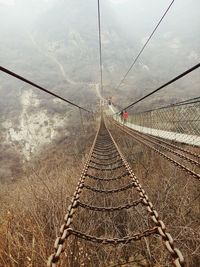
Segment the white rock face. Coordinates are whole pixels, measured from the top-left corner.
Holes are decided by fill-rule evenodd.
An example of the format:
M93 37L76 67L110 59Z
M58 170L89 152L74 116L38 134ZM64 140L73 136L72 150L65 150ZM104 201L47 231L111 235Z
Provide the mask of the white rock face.
M26 160L30 159L32 154L36 153L40 149L42 145L49 143L55 138L57 137L58 133L58 127L62 127L66 125L67 121L67 115L64 116L56 114L49 117L46 109L37 109L40 102L35 95L32 90L28 90L23 92L21 96L22 111L19 120L19 124L16 128L16 125L14 126L11 120L3 122L3 126L6 130L6 141L12 144L17 142L20 149ZM27 111L30 107L35 109L34 112Z

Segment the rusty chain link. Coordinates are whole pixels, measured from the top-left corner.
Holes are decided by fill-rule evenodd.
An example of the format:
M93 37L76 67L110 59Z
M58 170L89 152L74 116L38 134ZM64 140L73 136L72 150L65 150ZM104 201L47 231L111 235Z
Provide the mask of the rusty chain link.
M112 146L112 147L107 149L101 148L96 148L95 146L94 151L100 152L104 152L102 153L107 152L111 153L115 151L116 151L116 150L114 146Z
M119 211L125 209L129 209L136 206L141 203L144 205L143 201L140 199L138 200L137 200L129 204L123 205L116 207L102 207L92 206L85 203L83 203L79 201L78 200L78 205L83 208L84 208L95 211L101 211L106 212L106 211L110 212L115 211Z
M70 236L69 229L71 225L73 220L73 216L78 205L78 201L80 197L80 194L82 190L84 184L85 178L88 168L91 157L95 144L100 128L100 126L97 132L87 160L84 166L82 173L75 191L71 201L71 205L68 208L68 210L64 218L64 223L61 227L60 230L60 234L56 239L55 243L54 244L54 248L55 252L49 257L47 264L48 267L55 267L60 258L60 256L64 249L64 245L65 239L66 239Z
M116 124L119 129L124 132L125 132L129 135L133 137L134 139L148 147L154 151L158 154L162 156L162 157L166 159L170 162L177 166L179 168L183 170L193 177L199 180L200 182L200 175L193 171L188 168L182 164L178 162L170 157L166 155L159 150L152 146L146 143L142 140L140 140L142 139L135 136L135 135L127 130Z
M91 157L95 159L96 159L100 160L98 159L103 160L109 160L107 159L111 160L119 157L119 154L116 155L112 157L105 158L105 157L102 159L93 155Z
M120 159L113 162L103 163L101 163L91 160L90 163L93 163L97 165L103 166L107 166L119 163L120 162L122 162L122 159Z
M123 164L115 167L109 168L100 168L90 165L88 167L96 170L105 171L111 171L116 170L125 166Z
M116 154L118 154L118 152L116 151L113 152L108 154L102 153L104 154L95 153L97 152L93 151L93 154L95 154L99 156L105 156L103 157L108 156L110 156Z
M75 230L71 228L69 230L69 234L72 234L78 237L86 240L92 242L106 244L117 245L124 244L128 244L132 242L133 241L138 241L145 237L147 237L153 234L154 234L158 233L158 229L157 227L153 227L155 228L145 230L143 233L138 233L132 236L126 236L128 237L110 239L108 238L101 238L86 234L80 231Z
M120 179L127 176L127 175L130 173L126 172L125 173L116 177L110 178L102 178L98 177L88 174L87 173L87 177L97 180L104 181L112 181Z
M98 144L100 145L96 144L95 145L94 149L98 148L103 149L107 149L115 147L112 145L114 144L108 145L104 146L106 145L102 145Z
M124 191L133 187L135 187L135 183L130 183L132 184L129 184L123 187L115 189L111 189L107 190L94 188L88 185L84 185L84 189L85 188L94 192L101 193L109 194L112 193L116 193Z
M151 138L157 140L159 142L163 143L176 149L186 153L190 155L199 159L200 159L200 155L196 154L196 153L183 148L176 145L168 142L164 140L154 136L151 136Z
M174 266L177 267L185 267L185 262L182 254L174 245L174 241L171 235L167 232L166 227L164 223L159 217L158 212L153 208L153 204L150 202L148 197L145 191L142 187L132 170L128 163L119 149L117 145L110 132L108 131L112 140L114 143L123 161L126 168L129 173L132 180L135 185L136 189L139 193L139 194L143 201L146 206L148 212L149 212L153 222L155 223L158 228L159 235L161 236L166 248L171 255L173 259Z
M56 239L54 246L55 251L49 258L47 266L50 267L55 267L60 258L61 253L64 251L64 243L67 238L72 235L85 240L97 243L114 245L127 244L133 241L138 241L145 237L156 234L161 237L168 251L172 255L174 266L177 267L185 267L184 259L181 253L174 245L174 241L170 234L167 231L164 222L160 219L156 210L154 209L152 204L149 200L147 195L128 164L110 133L103 123L101 123L95 137L94 141L77 186L71 201L71 203L64 218L64 223L60 229L60 235ZM136 206L140 204L145 206L151 218L155 225L152 229L148 229L141 233L137 233L132 236L128 236L121 238L102 238L90 235L77 230L72 229L73 216L75 213L77 208L80 207L91 210L101 212L118 211ZM127 204L116 207L101 207L89 205L80 201L80 195L84 188L97 192L109 194L110 193L115 193L124 191L130 188L134 188L139 192L140 199ZM111 181L119 179L128 176L132 179L132 183L120 188L103 190L89 186L90 185L85 184L85 179L90 178L103 181ZM98 164L91 159L95 157L99 160L102 159L96 156L102 156L103 158L115 155L116 153L120 158L120 160L123 164L114 168L97 168L89 164ZM97 177L88 173L89 168L103 171L104 170L110 170L112 171L122 167L126 168L126 172L116 177L108 178L103 178ZM97 139L99 144L99 140L110 141L115 146L115 151L107 154L100 154L94 150ZM100 131L106 129L109 134L100 134ZM119 161L116 162L111 164L119 163ZM106 148L104 151L108 152ZM102 163L102 165L106 165Z
M176 155L177 156L178 156L183 159L186 160L191 163L197 166L200 166L200 163L199 162L184 155L169 148L155 141L154 141L150 139L156 139L153 137L143 135L145 134L140 134L140 133L136 131L131 129L131 131L135 133L138 136L149 142L159 146L163 149L169 151L171 153ZM166 144L168 142L162 142Z

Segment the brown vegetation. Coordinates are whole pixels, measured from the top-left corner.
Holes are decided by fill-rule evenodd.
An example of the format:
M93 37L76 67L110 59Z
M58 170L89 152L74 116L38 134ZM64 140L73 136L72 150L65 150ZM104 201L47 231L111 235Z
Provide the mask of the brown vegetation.
M139 179L159 214L165 223L169 232L172 235L176 242L176 246L181 250L186 260L187 266L195 267L200 266L200 217L200 206L199 181L176 167L169 162L161 158L153 152L137 142L129 136L118 131L117 132L115 127L112 132L124 154L128 155L128 158L136 175ZM195 148L194 151L199 154L199 149ZM164 247L160 247L164 252ZM167 265L161 265L162 266L169 266Z
M40 157L29 162L23 175L14 182L1 184L0 193L1 206L0 209L0 266L4 267L15 266L45 266L47 258L51 252L55 237L60 226L79 177L87 154L93 140L95 131L94 125L89 125L84 118L85 130L80 129L80 125L75 124L69 138L62 137L50 146L43 148Z
M94 132L88 128L89 124L84 123L86 134L80 133L76 130L70 139L63 137L50 147L41 153L40 158L29 164L24 176L15 183L1 186L0 198L2 204L0 208L0 266L13 267L38 267L45 266L47 258L52 252L53 244L57 235L78 180L88 151L92 142ZM200 211L198 181L186 175L175 167L144 147L136 143L132 138L122 135L116 128L111 127L112 132L118 143L159 214L165 223L169 232L174 238L177 246L182 252L189 267L196 267L200 266L200 250L199 246L200 236ZM113 247L93 244L70 236L61 265L70 267L89 266L115 267L119 266L130 267L164 267L171 266L169 256L160 239L152 237L124 246ZM136 208L127 211L108 214L93 212L86 213L81 208L76 215L75 226L91 233L98 231L99 236L122 236L143 230L151 225L150 218L146 217L145 210ZM106 204L117 206L139 197L133 188L127 193L120 193L117 198L100 196L95 198L93 194L83 193L80 200L89 200L94 205L102 206ZM115 181L111 186L108 182L107 187L117 188L123 186L123 181ZM94 181L91 185L102 188L105 186Z

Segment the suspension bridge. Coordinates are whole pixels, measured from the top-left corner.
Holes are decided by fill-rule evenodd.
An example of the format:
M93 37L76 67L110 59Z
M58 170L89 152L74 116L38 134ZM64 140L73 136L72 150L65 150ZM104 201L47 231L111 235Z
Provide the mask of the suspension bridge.
M64 242L71 235L91 242L116 245L127 244L141 240L143 238L153 235L159 236L163 240L164 244L170 255L175 266L184 266L184 259L180 251L174 245L173 237L167 232L165 224L159 217L158 213L154 208L142 186L134 174L132 170L106 126L103 117L101 120L99 129L90 152L80 179L70 205L63 224L60 229L60 235L56 240L54 245L55 251L49 259L48 266L55 266L58 261L63 250ZM80 208L97 212L111 212L134 208L134 207L139 206L146 209L152 220L152 227L122 238L102 238L98 237L98 233L94 236L81 231L80 229L75 229L72 227L73 221L79 218L74 219L77 209ZM138 198L126 203L126 197L123 205L117 207L109 206L93 206L89 203L83 202L80 196L82 191L91 191L96 194L104 194L109 195L123 192L130 189L135 189L138 195ZM111 184L115 181L119 181L123 180L123 186L118 188L106 189L100 189L97 185ZM196 178L200 179L200 175L192 172L182 165L181 168ZM200 164L194 160L188 158L186 159L198 166ZM179 166L177 162L175 163Z
M200 130L199 126L200 116L200 101L196 101L194 102L184 103L184 105L174 105L167 108L157 109L145 112L134 114L129 119L126 123L126 127L130 128L142 133L149 135L158 137L172 141L193 146L200 147ZM107 114L113 115L114 120L123 125L124 123L123 119L119 116L119 112L113 105L109 105L110 113Z
M153 243L162 241L162 247L166 252L166 259L176 267L186 267L186 262L181 250L177 247L173 237L151 201L140 180L137 178L109 128L110 126L132 139L139 144L153 152L178 169L186 176L200 182L200 157L198 148L200 144L200 128L199 124L200 118L200 97L185 100L162 107L137 113L131 113L126 125L120 117L120 111L131 108L142 101L199 68L200 63L197 64L125 107L120 109L113 105L109 105L99 113L100 121L98 129L78 183L54 244L54 251L48 259L47 267L66 266L65 258L73 257L71 266L81 266L74 249L79 239L99 246L112 246L112 252L118 247L123 246L122 252L126 246L135 246L129 248L134 249L147 240ZM83 112L93 114L93 111L79 105L10 70L0 66L0 71L5 73L30 85L39 90L63 101L79 109L81 118ZM120 82L115 89L119 89L145 49L174 2L173 0L168 7L145 43L135 58ZM96 88L99 99L103 100L103 75L100 2L98 1L98 23L99 45L100 89ZM136 224L129 229L123 226L129 224L129 214L130 209L135 219ZM106 228L99 227L103 220L111 222ZM113 206L113 199L115 204L120 200L118 205ZM74 242L69 241L74 237ZM190 148L197 148L196 151Z

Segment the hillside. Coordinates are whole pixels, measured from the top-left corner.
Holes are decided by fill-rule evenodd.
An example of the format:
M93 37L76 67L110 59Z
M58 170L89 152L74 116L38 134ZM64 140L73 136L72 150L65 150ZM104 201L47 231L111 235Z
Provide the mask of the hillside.
M88 108L97 109L98 96L96 91L99 81L99 69L97 19L97 10L96 3L91 0L84 1L79 0L73 1L35 1L15 0L13 5L0 4L0 17L1 25L7 25L0 28L1 41L0 46L1 51L0 58L2 65L63 96L70 100ZM197 13L198 1L194 2L191 13L195 19L188 21L188 15L186 11L189 7L186 2L177 21L176 20L176 13L180 6L180 2L176 4L158 32L128 78L125 84L116 92L115 88L123 74L131 62L132 58L136 55L157 21L154 17L160 17L165 8L160 4L155 12L151 11L147 17L151 4L147 4L147 9L134 10L127 5L120 9L108 1L102 1L102 39L103 61L103 79L105 96L112 96L115 104L122 106L127 104L162 84L190 66L198 60L199 54L198 18ZM59 137L60 132L64 132L67 128L70 112L74 112L72 108L55 100L20 82L1 73L0 80L0 90L1 152L6 151L10 159L13 153L20 161L27 160L44 145ZM162 92L136 108L143 109L164 104L179 99L183 99L197 95L199 90L199 76L197 71ZM142 27L137 28L137 23L141 23ZM5 172L11 173L10 166ZM79 114L75 116L79 121ZM123 18L126 13L126 20Z
M100 89L99 53L97 1L91 0L0 0L0 65L18 74L72 102L94 112L87 112L39 90L4 73L0 72L0 212L0 267L121 267L168 267L172 265L179 267L200 267L200 204L199 200L200 164L200 136L199 102L180 105L141 115L140 111L164 105L199 95L199 69L193 72L138 104L124 113L117 114L117 110L148 93L198 63L200 50L199 18L200 0L186 1L176 0L149 43L121 86L117 88L119 83L163 14L171 1L127 0L100 0L103 73L103 93ZM110 96L113 102L108 105L103 100Z

